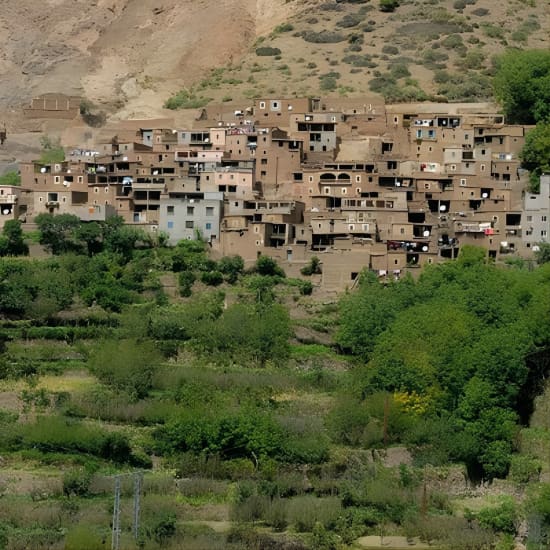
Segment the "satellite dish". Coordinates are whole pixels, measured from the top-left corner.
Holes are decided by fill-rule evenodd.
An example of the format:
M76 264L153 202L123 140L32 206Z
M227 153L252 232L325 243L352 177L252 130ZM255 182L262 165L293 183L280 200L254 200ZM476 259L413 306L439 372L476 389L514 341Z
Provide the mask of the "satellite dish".
M10 210L8 209L3 209L2 212L3 215L8 215L10 212Z

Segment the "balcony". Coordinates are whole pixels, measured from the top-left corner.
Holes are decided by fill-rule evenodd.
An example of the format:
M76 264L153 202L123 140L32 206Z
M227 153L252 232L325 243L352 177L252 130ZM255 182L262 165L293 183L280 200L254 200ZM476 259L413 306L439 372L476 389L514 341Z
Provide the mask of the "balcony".
M16 195L12 194L8 195L4 195L0 196L0 204L12 204L16 203L18 199Z
M483 223L475 223L455 222L455 233L476 233L493 234L494 230L489 222Z

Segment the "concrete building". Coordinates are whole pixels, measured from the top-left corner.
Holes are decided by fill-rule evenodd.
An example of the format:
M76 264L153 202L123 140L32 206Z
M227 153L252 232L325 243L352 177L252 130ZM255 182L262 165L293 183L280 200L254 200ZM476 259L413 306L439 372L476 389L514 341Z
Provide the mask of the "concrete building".
M521 224L522 229L521 234L522 240L526 247L534 252L537 244L541 242L549 242L550 234L550 175L546 174L541 176L540 181L540 189L539 193L525 192Z

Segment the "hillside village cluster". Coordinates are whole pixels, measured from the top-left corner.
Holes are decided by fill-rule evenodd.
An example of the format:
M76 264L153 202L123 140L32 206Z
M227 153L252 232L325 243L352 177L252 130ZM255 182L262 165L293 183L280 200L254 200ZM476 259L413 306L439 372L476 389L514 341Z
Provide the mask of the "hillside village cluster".
M104 129L92 147L77 144L66 150L66 161L54 164L21 163L21 187L0 187L1 220L16 218L31 222L38 213L72 213L84 221L102 221L115 214L129 223L168 233L171 243L199 237L207 240L216 255L238 254L251 263L262 253L279 259L289 273L296 273L315 255L322 261L322 286L328 291L352 286L359 272L368 267L382 279L396 278L423 265L455 258L465 243L485 247L489 257L499 260L516 255L528 258L548 236L550 215L550 176L542 176L540 194L528 193L528 174L521 169L519 156L529 127L507 124L496 108L486 104L445 104L433 103L384 105L381 100L337 98L264 99L240 106L225 104L200 109L192 128L172 128L163 120L121 122L114 130Z

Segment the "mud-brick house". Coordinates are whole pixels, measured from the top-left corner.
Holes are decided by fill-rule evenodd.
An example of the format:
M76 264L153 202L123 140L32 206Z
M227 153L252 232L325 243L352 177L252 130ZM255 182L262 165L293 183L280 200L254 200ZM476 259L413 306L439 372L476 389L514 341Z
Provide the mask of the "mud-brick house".
M0 185L0 229L3 227L6 221L17 219L22 221L26 221L26 216L29 203L32 199L32 192L29 190L18 186Z
M23 109L25 117L30 118L67 119L72 120L78 117L80 113L80 109L81 97L75 96L70 96L59 93L46 93L32 99L29 107Z

